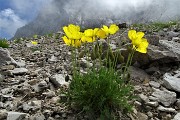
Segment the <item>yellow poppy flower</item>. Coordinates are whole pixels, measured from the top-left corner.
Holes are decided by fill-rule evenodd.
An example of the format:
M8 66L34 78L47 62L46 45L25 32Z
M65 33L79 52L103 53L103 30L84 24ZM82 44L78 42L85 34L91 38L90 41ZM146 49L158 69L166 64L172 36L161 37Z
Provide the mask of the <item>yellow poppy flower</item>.
M67 26L62 27L64 28L63 29L66 35L69 39L80 39L82 37L82 33L80 31L80 27L72 24L71 24Z
M106 35L113 34L115 34L119 29L119 27L117 25L114 24L110 25L109 29L108 26L104 25L103 26L102 30L105 31Z
M81 38L82 42L94 42L96 38L95 37L96 34L98 30L98 28L93 29L95 30L91 29L88 29L84 31L84 34Z
M143 32L137 32L134 30L129 30L128 32L128 36L130 40L133 40L131 41L137 43L139 40L143 38L144 34ZM136 40L137 40L137 41L136 42Z
M133 47L136 51L143 53L146 53L147 52L147 48L149 43L148 43L147 39L143 38L144 34L143 32L137 32L134 30L129 30L128 32L128 36L131 41L132 41Z
M113 24L111 26L110 24L109 31L110 34L115 34L119 29L119 27L117 25Z
M39 43L35 41L31 41L31 44L36 45Z

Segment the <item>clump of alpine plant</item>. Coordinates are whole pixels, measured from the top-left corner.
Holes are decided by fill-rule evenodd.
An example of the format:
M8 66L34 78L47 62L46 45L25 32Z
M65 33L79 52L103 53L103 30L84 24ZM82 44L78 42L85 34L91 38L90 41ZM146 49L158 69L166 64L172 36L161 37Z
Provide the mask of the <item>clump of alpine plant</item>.
M112 50L109 44L109 36L115 34L119 29L118 25L113 24L109 26L109 27L105 25L101 28L88 29L81 33L80 26L75 25L71 24L63 27L65 34L62 38L66 45L70 46L72 54L72 61L73 73L72 80L69 86L69 88L65 93L67 97L66 103L71 107L76 109L79 113L83 113L89 116L89 118L94 119L100 118L101 119L118 119L116 111L122 111L131 112L133 105L131 102L134 98L133 91L133 87L126 79L126 74L128 73L128 69L131 64L133 56L136 51L142 53L146 53L148 45L147 39L143 38L144 34L143 32L137 32L134 30L129 30L128 36L131 41L131 47L132 49L129 55L128 59L122 69L121 73L116 71L115 66L118 58L115 54L114 59L109 59L109 53L112 53ZM96 68L95 66L89 67L87 73L82 74L79 70L77 52L75 51L87 51L83 54L89 58L90 54L90 49L94 49L95 53L102 54L102 47L100 43L98 47L98 51L96 46L98 43L98 39L103 39L107 40L108 45L106 59L105 57L106 65L105 67L104 64L100 64L100 67ZM100 54L97 58L99 59L100 63L101 63L102 58ZM86 45L91 44L91 48ZM95 42L96 44L92 44ZM92 59L86 59L91 60Z

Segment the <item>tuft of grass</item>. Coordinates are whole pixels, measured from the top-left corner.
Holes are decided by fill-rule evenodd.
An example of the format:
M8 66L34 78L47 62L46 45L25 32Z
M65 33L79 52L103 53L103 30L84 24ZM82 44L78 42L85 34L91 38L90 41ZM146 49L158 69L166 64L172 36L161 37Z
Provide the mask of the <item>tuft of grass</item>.
M14 41L14 43L21 43L21 41L25 40L22 38L16 38Z
M7 39L0 39L0 47L5 48L9 48L9 44Z
M36 35L33 35L33 38L36 39L38 38L38 35L34 34Z
M157 32L164 29L164 28L168 28L174 26L172 25L176 25L179 23L176 21L170 21L168 22L155 22L148 24L134 24L133 27L135 27L139 29L140 30L149 30L155 32Z
M66 94L67 96L69 105L76 107L80 112L81 113L89 114L91 119L93 115L95 117L93 118L110 119L114 119L116 118L115 113L116 115L115 110L119 110L129 112L132 110L132 105L128 102L130 101L134 98L133 95L133 88L130 84L126 84L125 82L116 71L112 68L101 67L98 71L96 70L92 70L90 71L86 74L82 74L78 72L74 75L73 74L73 79Z
M47 37L52 38L53 37L53 33L50 33L46 35Z

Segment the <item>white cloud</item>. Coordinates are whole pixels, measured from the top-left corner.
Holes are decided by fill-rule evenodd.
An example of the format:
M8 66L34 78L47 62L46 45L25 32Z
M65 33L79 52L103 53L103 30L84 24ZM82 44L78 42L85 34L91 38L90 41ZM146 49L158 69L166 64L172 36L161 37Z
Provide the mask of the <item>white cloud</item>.
M11 3L10 3L14 8L18 14L27 15L29 15L36 14L38 10L42 8L42 6L46 4L51 2L53 0L11 0Z
M41 7L44 6L46 4L51 2L53 0L12 0L9 3L11 7L12 8L3 9L5 10L0 11L0 37L8 36L13 37L17 29L23 26L30 21L31 21L35 18L38 13L39 10L43 8Z
M0 30L4 31L12 37L16 31L17 29L17 28L21 27L26 24L26 21L21 19L16 13L15 15L15 13L12 9L8 8L9 9L5 9L2 11L0 11L0 24L1 22L0 26Z

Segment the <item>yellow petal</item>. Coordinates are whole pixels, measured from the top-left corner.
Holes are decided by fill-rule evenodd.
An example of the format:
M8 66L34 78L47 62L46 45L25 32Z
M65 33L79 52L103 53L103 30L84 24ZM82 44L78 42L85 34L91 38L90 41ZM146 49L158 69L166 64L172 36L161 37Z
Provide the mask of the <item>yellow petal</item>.
M132 40L136 39L136 31L134 30L129 30L128 32L128 36L130 40Z
M30 42L34 45L35 45L39 44L35 41L32 41Z
M86 36L82 36L81 39L82 42L87 42Z
M77 25L70 24L69 23L68 28L70 31L71 32L75 31L79 32L80 31L80 27Z
M133 45L138 46L140 43L141 45L142 39L133 39L132 42Z
M109 28L105 25L104 24L102 29L106 34L107 36L109 33Z
M96 34L99 29L100 28L95 28L94 31L94 35L96 35Z
M81 39L82 42L93 42L93 41L92 37L83 36Z
M142 46L145 46L143 47L147 48L149 44L147 40L148 39L142 38L142 44L141 42Z
M147 49L143 48L138 48L135 50L141 53L147 53Z
M110 24L109 31L110 34L115 34L119 29L119 27L117 25L113 24L111 26Z
M82 33L80 32L74 32L73 34L72 32L73 39L81 39L82 35Z
M92 29L88 29L84 31L85 36L90 37L94 36L94 30Z
M80 47L81 45L81 41L79 40L75 40L73 46L76 47Z
M100 29L99 29L96 34L97 36L98 37L102 39L106 38L107 36L106 37L106 32Z
M66 27L63 27L63 29L67 37L71 39L74 38L72 36L72 32L71 34L68 28L69 27L64 26Z
M72 41L65 36L62 37L62 38L64 41L66 45L70 46L72 42Z
M80 39L82 37L82 33L80 31L80 27L72 24L68 25L68 27L66 26L63 27L63 29L66 35L69 39Z
M142 32L137 32L136 36L137 34L137 38L141 39L142 37L143 39L144 33Z
M141 42L137 47L136 51L143 53L147 53L147 49L149 42L148 44L147 39L143 38L142 38Z

